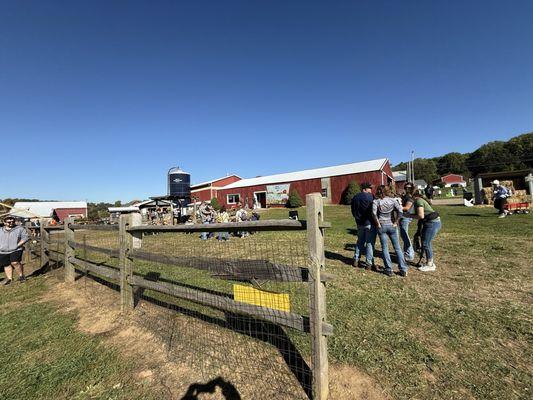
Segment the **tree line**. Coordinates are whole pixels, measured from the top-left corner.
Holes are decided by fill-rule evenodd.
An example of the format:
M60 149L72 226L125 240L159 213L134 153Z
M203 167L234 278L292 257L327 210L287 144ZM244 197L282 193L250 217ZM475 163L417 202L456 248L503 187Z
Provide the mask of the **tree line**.
M450 173L463 175L465 179L476 176L478 174L488 172L497 172L533 168L533 132L514 137L507 141L494 141L484 144L474 151L470 153L466 153L452 152L439 157L429 158L416 158L414 162L415 178L431 182L446 174ZM407 169L407 162L401 162L392 168L393 171L401 171Z

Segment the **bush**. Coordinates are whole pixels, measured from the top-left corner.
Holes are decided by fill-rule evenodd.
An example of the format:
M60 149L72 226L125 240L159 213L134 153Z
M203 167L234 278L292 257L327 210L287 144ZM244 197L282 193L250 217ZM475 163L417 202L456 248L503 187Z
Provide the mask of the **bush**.
M213 208L217 211L220 211L221 207L221 206L217 198L215 197L213 197L210 203Z
M303 206L303 201L297 190L293 189L289 191L289 198L287 203L287 207L291 208L295 208Z
M351 201L354 196L361 191L360 186L356 181L351 181L344 191L343 190L342 200L342 204L349 205L351 204Z

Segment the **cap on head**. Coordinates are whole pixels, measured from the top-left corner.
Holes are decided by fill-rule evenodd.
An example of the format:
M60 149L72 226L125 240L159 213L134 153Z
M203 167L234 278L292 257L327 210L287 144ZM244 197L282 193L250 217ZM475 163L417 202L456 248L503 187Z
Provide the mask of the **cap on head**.
M372 187L371 183L367 182L365 182L361 184L361 189L363 190L367 189L371 189Z
M14 222L15 218L15 217L11 215L8 215L4 216L3 220L5 221L9 220L13 220Z
M494 185L499 185L500 184L499 180L495 180L491 183Z

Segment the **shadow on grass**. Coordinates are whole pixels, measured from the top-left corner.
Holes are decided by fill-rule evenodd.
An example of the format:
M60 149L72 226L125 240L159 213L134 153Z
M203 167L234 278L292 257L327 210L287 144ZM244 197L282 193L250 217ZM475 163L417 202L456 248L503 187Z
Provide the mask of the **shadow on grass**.
M185 395L180 400L198 400L201 398L199 396L206 393L212 394L216 392L217 387L221 388L222 396L227 400L241 400L241 397L235 386L221 377L218 377L204 384L197 383L190 385Z

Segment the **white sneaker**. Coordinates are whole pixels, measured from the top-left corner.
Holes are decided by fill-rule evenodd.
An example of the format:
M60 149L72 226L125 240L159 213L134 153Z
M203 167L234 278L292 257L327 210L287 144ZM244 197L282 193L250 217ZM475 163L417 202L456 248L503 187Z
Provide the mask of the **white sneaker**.
M421 266L418 270L422 272L431 272L436 270L436 266L433 262L432 264L424 265Z
M500 218L505 218L506 216L506 214L501 214L497 217Z

